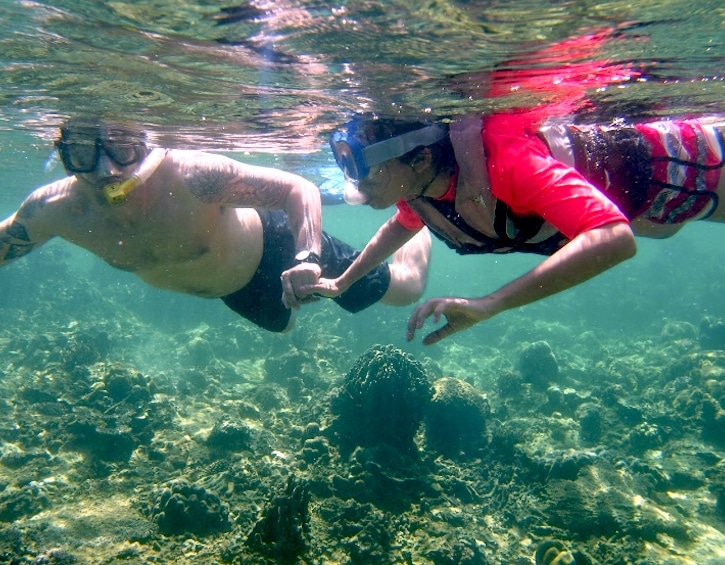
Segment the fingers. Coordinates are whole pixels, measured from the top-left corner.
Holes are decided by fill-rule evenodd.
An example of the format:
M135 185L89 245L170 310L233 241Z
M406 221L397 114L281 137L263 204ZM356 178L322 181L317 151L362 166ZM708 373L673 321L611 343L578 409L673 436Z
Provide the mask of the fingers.
M289 309L300 309L300 303L295 292L292 282L287 272L286 272L281 275L280 279L283 291L282 296L282 301L285 307Z
M426 336L423 340L423 345L431 345L436 343L447 337L452 334L456 331L450 324L446 324L446 325L432 332Z
M424 325L426 319L434 313L436 309L434 307L435 301L429 300L415 308L412 314L409 318L407 328L407 341L411 341L414 339L416 330L421 329ZM434 322L438 323L438 319L440 316L440 312L437 317L434 317Z
M421 329L424 325L426 319L432 317L433 323L438 324L443 316L446 320L446 324L427 335L423 340L423 345L432 345L460 330L459 329L455 314L449 311L450 308L455 308L455 302L448 299L431 299L416 308L409 319L407 329L407 341L412 341L415 335L416 330Z
M426 306L427 302L415 308L413 312L409 318L407 326L407 340L410 341L414 338L416 330L422 328L424 320L428 317L428 314L422 315L422 309Z
M313 295L313 294L329 298L333 298L340 295L340 293L321 280L321 281L316 284L301 285L299 288L299 293L304 296Z
M311 292L304 290L305 288L313 287L318 283L320 275L320 267L313 264L306 264L297 266L282 272L280 278L282 289L282 301L286 308L299 309L302 304L316 301L319 298L312 296Z

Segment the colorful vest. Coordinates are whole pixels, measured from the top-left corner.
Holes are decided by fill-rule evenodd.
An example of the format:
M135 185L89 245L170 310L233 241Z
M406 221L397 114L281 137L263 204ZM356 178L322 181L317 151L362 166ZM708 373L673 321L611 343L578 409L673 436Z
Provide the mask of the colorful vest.
M705 219L716 209L718 202L716 190L725 160L725 151L721 129L725 127L725 123L685 120L681 121L664 121L632 125L614 124L606 126L596 125L549 125L542 128L541 133L554 158L575 168L590 182L609 197L629 219L641 217L658 224L672 224Z

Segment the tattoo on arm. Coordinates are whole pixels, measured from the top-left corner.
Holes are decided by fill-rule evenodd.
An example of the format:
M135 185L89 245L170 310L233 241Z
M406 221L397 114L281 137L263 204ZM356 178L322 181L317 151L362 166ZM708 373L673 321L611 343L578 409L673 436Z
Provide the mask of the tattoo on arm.
M212 170L198 171L188 180L190 189L194 196L207 203L215 203L220 205L256 207L266 209L278 208L282 206L287 196L287 190L280 190L281 183L269 179L248 175L240 174L234 171Z
M7 229L4 236L0 240L0 260L9 261L23 256L32 251L37 246L31 243L30 238L24 225L20 221L14 220Z
M7 260L11 260L19 258L31 252L36 246L32 244L22 245L12 244L7 247L7 251L4 255L3 259Z
M24 225L16 220L7 228L7 234L12 238L20 240L25 242L29 242L30 238Z

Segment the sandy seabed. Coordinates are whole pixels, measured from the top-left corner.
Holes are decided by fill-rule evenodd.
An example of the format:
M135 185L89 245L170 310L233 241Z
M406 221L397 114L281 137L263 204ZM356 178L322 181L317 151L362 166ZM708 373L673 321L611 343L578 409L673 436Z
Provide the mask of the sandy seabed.
M0 349L0 562L41 564L182 563L300 563L531 564L724 564L725 560L725 335L719 320L707 319L700 325L670 319L649 336L585 331L512 314L497 341L480 346L474 334L410 354L392 346L355 351L348 322L332 305L318 307L302 327L285 336L268 336L240 319L169 331L130 314L122 317L114 300L79 282L74 290L37 292L32 303L5 309ZM395 403L411 391L406 380L410 362L432 388L445 376L485 402L485 425L473 435L460 428L443 444L432 441L444 424L429 419L426 391L416 421L407 405ZM352 412L339 409L352 378L360 379L362 396L382 374L400 388L380 398L357 399L359 423L339 424ZM379 352L377 365L354 374L372 350ZM69 317L70 303L90 304L89 311ZM411 443L395 442L412 420ZM395 429L374 430L376 420L394 422ZM454 408L449 423L471 416ZM377 310L382 327L389 310Z

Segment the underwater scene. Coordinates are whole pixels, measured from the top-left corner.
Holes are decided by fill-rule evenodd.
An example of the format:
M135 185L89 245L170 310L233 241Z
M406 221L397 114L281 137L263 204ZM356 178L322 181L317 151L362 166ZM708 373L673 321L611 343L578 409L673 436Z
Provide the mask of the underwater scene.
M571 289L501 314L429 346L421 338L445 322L429 320L410 342L405 335L414 306L375 305L353 315L326 298L302 307L291 332L265 332L217 300L159 289L58 237L0 268L0 564L193 564L638 565L725 565L725 224L692 222L669 239L638 239L636 256ZM519 89L519 76L546 77L554 66L604 61L612 68L636 70L635 78L589 89L578 118L584 123L725 115L725 9L719 0L551 1L516 0L254 1L238 4L208 0L0 1L0 179L0 219L10 217L32 190L66 176L53 148L61 123L87 114L134 122L146 131L152 146L205 151L298 174L321 187L323 229L360 250L394 212L341 202L342 175L329 148L329 134L358 112L442 120L551 102L549 91ZM459 255L435 239L423 300L441 296L483 297L538 265L543 258L529 254ZM543 50L604 29L612 38L596 53L571 47L552 60L539 57ZM503 88L491 96L491 72L503 71Z

